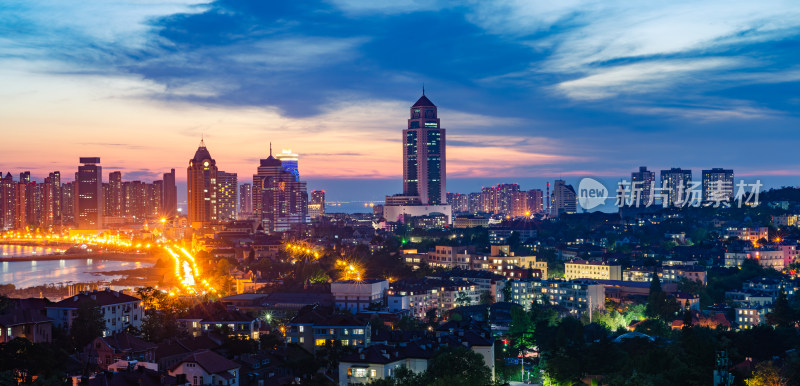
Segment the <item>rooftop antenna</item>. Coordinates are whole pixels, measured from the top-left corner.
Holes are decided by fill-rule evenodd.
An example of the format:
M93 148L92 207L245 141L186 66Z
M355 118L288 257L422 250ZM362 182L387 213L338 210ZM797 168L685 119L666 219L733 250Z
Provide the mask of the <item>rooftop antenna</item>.
M422 90L422 95L425 96L425 90L424 83L423 81Z
M270 156L272 156L272 144L270 141Z

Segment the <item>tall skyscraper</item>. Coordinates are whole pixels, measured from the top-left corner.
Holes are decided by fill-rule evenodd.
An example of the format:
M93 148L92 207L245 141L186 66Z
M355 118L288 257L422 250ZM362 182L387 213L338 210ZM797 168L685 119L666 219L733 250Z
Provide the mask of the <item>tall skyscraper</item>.
M231 221L237 219L238 195L238 178L236 173L227 173L223 171L219 171L217 181L218 221Z
M263 182L265 178L272 177L280 175L283 170L284 172L281 161L276 158L272 155L272 145L270 142L269 151L269 156L265 159L260 159L260 162L256 174L253 175L252 192L252 201L253 213L259 215L262 211L262 203L264 187L263 186Z
M76 187L75 207L76 221L78 229L93 230L101 229L103 225L102 170L99 157L80 157L81 166L79 166L75 181Z
M106 214L109 216L119 217L124 215L124 211L123 207L124 203L123 196L123 188L122 175L120 171L110 172L109 175L108 191L109 195L105 198L108 203L107 207L110 211Z
M170 170L172 171L163 174L163 196L162 200L163 206L162 214L167 217L174 217L177 213L177 193L175 168Z
M711 170L702 170L702 198L704 202L719 201L725 201L732 202L734 198L734 173L732 169L712 168Z
M407 129L403 130L404 152L404 174L403 187L405 196L417 196L421 205L438 205L446 203L446 146L445 129L441 128L436 106L425 96L423 91L423 95L411 106Z
M384 217L390 221L403 221L405 217L425 216L437 213L445 214L448 222L452 222L452 207L447 204L446 173L446 144L445 129L441 128L437 108L425 95L423 89L423 94L413 105L410 109L410 116L407 122L407 128L403 130L403 191L402 195L387 196L384 208Z
M292 149L283 149L281 153L278 154L274 157L281 161L282 166L284 170L289 172L294 175L296 180L300 180L298 165L299 158L298 154L292 153Z
M264 229L271 232L289 230L293 224L308 222L308 196L306 183L297 179L294 174L283 167L282 162L272 155L272 150L270 144L270 155L265 159L261 159L257 172L253 177L253 205L254 213L260 218Z
M577 196L575 190L571 185L567 185L564 180L557 180L554 182L551 200L550 215L552 217L557 217L563 214L577 213Z
M641 166L638 172L632 172L631 174L632 190L633 188L633 183L636 183L636 188L640 189L638 206L647 206L652 195L655 181L655 173L651 171L648 171L646 167ZM637 206L635 201L631 206Z
M189 166L187 171L188 215L188 222L194 227L201 227L207 223L217 221L217 175L218 171L215 160L211 156L202 139L201 142L194 156L189 162Z
M321 217L325 212L325 190L313 190L310 195L310 201L308 206L309 210L309 216L314 219Z
M688 192L691 187L692 178L692 174L691 170L686 170L678 168L672 168L668 170L661 170L660 178L661 180L661 186L667 196L667 206L673 206L688 199Z
M239 211L240 215L248 216L253 213L252 200L252 185L249 183L241 184L239 192Z

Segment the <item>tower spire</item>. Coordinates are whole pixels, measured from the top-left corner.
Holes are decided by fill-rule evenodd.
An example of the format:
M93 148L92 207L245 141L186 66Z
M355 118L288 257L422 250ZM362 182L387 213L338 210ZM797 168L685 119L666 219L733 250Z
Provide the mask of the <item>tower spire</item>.
M423 81L422 88L422 95L425 96L425 90L424 83Z
M270 141L270 156L272 156L272 144Z
M201 133L201 138L200 147L205 147L204 142L204 133Z

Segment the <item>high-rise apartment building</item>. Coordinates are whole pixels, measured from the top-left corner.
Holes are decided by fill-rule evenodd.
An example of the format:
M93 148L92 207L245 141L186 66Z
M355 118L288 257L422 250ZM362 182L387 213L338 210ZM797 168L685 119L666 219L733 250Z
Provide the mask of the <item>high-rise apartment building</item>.
M80 157L81 166L79 166L75 182L75 220L78 229L91 230L101 229L103 225L103 212L104 206L102 184L102 170L99 157Z
M732 169L712 168L711 170L702 170L702 198L704 202L721 202L723 201L732 202L734 198L734 173Z
M61 176L60 171L55 171L48 174L49 182L52 184L51 189L52 190L51 194L53 202L52 212L53 218L53 226L60 226L63 224L62 219L62 213L61 180Z
M532 189L527 192L528 204L528 211L532 214L543 213L543 193L541 189Z
M692 171L678 168L672 168L668 170L661 170L660 178L661 180L662 194L666 194L667 206L673 206L686 201L689 197L689 190L691 189L692 177Z
M239 214L247 216L253 213L252 198L252 185L249 183L245 183L240 185L239 194Z
M638 172L631 172L631 183L632 181L631 190L636 189L638 196L638 204L637 206L636 197L630 205L635 207L638 206L647 206L653 196L653 190L655 186L655 173L651 171L648 171L646 167L641 166Z
M118 217L124 215L124 207L122 174L120 171L117 171L109 173L108 192L106 198L108 213L105 215L110 216Z
M322 216L325 212L325 190L313 190L310 194L310 201L308 206L309 210L309 218L316 219Z
M211 156L202 139L201 142L194 156L189 162L189 166L187 170L188 220L192 227L201 227L208 223L217 221L217 175L218 171L215 160Z
M15 218L16 192L16 184L10 172L8 172L5 177L0 178L0 229L9 229L14 228Z
M171 217L177 215L177 190L175 169L171 169L171 172L163 174L163 194L162 203L163 207L162 212L162 216Z
M571 185L567 185L564 180L555 180L551 197L550 216L553 217L557 217L563 214L577 213L577 196L575 190Z
M227 173L223 171L219 171L217 181L218 221L231 221L237 219L238 197L238 178L237 173Z

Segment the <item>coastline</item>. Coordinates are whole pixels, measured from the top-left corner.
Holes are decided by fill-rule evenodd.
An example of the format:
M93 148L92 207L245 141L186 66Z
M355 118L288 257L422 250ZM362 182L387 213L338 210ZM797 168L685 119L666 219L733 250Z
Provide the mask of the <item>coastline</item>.
M57 254L41 255L11 257L4 257L0 258L0 262L14 262L37 261L70 260L91 259L106 260L129 261L138 261L155 262L159 258L149 253L133 253L102 252L98 253Z

